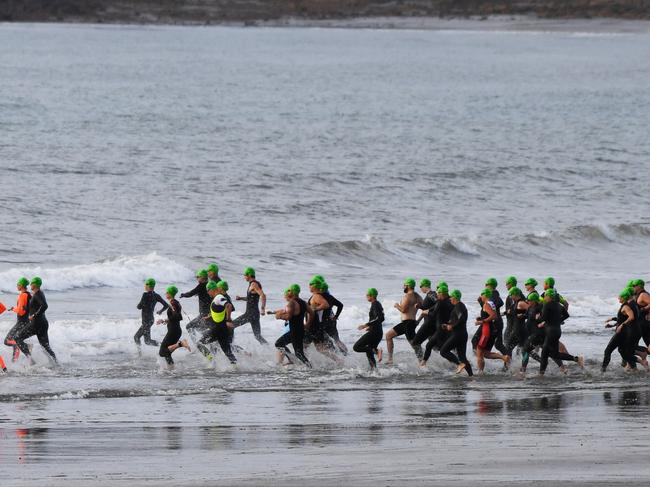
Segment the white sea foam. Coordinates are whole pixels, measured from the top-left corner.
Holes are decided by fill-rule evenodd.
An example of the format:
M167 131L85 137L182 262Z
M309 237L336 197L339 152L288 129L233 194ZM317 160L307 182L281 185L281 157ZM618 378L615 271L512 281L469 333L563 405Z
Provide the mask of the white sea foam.
M134 256L121 256L116 258L88 264L82 264L65 267L27 267L13 268L0 273L0 291L7 292L15 292L16 281L22 276L30 277L39 276L44 280L44 288L55 291L64 291L78 288L111 287L122 288L138 286L148 277L153 277L162 281L173 281L184 282L192 277L192 270L168 258L154 252L149 254Z

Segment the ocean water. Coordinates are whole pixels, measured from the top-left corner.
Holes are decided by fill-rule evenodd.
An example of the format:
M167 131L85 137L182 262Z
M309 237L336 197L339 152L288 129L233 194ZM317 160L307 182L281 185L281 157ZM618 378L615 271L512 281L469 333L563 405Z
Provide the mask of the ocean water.
M391 448L409 470L398 482L449 482L458 465L450 453L436 452L444 470L426 471L421 446L446 440L463 449L480 437L506 443L512 461L525 458L525 432L516 428L521 414L559 429L535 429L540 447L569 443L612 416L633 440L638 413L648 404L647 377L628 377L613 364L607 376L597 374L601 352L610 336L601 323L618 310L616 296L629 278L650 277L647 254L650 237L649 197L644 179L650 157L650 34L425 31L275 28L153 27L0 24L0 156L1 180L0 301L13 303L17 277L41 275L49 303L50 337L62 367L54 370L35 344L36 367L12 363L10 376L0 377L0 465L11 467L13 482L106 483L273 483L271 479L304 480L303 464L319 474L310 483L352 479L367 484L389 476L381 452ZM176 371L165 372L153 347L139 357L131 338L140 324L137 304L146 276L188 291L195 270L215 260L235 295L244 293L243 266L255 266L273 309L282 306L282 288L320 272L345 306L338 329L350 347L367 316L366 287L378 287L390 327L400 319L392 304L399 298L404 277L443 279L462 290L471 315L479 312L475 300L487 276L520 278L554 276L572 308L562 339L573 353L585 353L588 368L562 376L554 370L542 381L525 381L489 363L487 378L453 378L447 362L434 356L427 371L419 371L404 339L396 342L398 366L369 375L364 356L348 356L340 367L308 350L315 371L277 369L272 348L258 345L247 326L237 330L236 343L245 349L238 370L231 370L221 354L210 366L197 353L175 352ZM641 465L616 478L586 462L571 479L584 482L630 480ZM596 458L608 458L602 445L620 434L613 429L579 438ZM546 459L557 471L531 470L531 480L559 480L569 475L558 451ZM262 321L263 336L274 342L284 325L267 316ZM487 479L500 484L514 480L507 466ZM228 460L218 476L210 467L215 455ZM188 317L198 312L195 300L181 301ZM13 325L12 316L0 315L1 335ZM317 462L319 451L329 456L329 470ZM468 466L463 480L476 480Z

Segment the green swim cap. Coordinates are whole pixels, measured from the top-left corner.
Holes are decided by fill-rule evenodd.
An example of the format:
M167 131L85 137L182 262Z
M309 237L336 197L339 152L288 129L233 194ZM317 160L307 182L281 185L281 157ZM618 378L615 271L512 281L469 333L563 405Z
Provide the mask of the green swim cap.
M325 280L324 276L323 276L319 274L313 276L314 279L317 279L324 282Z
M644 280L640 279L636 279L632 282L632 286L630 287L644 287L645 285L645 284Z
M151 278L149 278L145 280L144 284L149 287L155 287L156 283L155 279Z
M448 286L444 285L445 286L438 286L436 291L440 294L448 294L449 292Z
M378 296L378 292L376 288L369 288L367 291L367 296L370 296L375 298Z
M246 267L244 271L244 276L255 277L255 270L251 267Z
M326 282L322 282L320 286L320 290L323 292L327 292L329 290L329 286Z
M538 283L534 278L529 278L525 281L525 285L528 286L536 287Z
M442 280L437 283L437 287L442 287L440 286L447 287L448 287L448 285L446 281L442 281Z
M462 296L461 290L455 289L451 291L450 296L450 297L460 301Z
M222 280L217 283L217 287L218 289L222 289L224 291L228 291L229 287L227 282L223 280Z
M508 294L511 296L519 295L520 297L522 294L522 292L518 287L514 286L509 290Z
M619 297L623 299L628 300L634 295L634 293L633 289L629 288L625 288L619 295Z
M166 292L172 296L173 298L178 293L178 289L176 286L172 285L166 288Z
M484 297L491 298L492 296L492 290L487 288L486 288L481 292L481 296L486 296Z
M21 277L17 282L18 287L19 286L26 287L29 285L30 281L25 277Z
M217 274L218 274L219 270L219 268L217 264L216 263L212 263L208 265L206 269L207 272L211 272Z
M210 280L206 285L206 289L209 290L216 290L218 287L218 283L212 280Z
M419 287L423 288L421 287L431 288L431 282L429 279L425 278L422 278L420 282Z
M414 279L412 278L406 278L403 284L409 288L414 289L416 285L416 283Z
M527 300L530 301L535 302L539 302L540 298L539 294L537 292L533 292L528 295Z
M300 286L297 284L293 284L289 286L289 288L294 295L297 296L300 294L301 290Z
M485 283L485 286L491 286L495 288L498 286L497 278L491 277L487 279Z
M552 277L547 277L544 281L545 284L549 286L549 288L554 288L555 283L555 279Z
M201 269L196 272L196 277L201 278L207 278L208 276L208 271L205 269Z
M506 279L506 283L507 285L516 286L517 284L517 278L514 276L508 276Z
M32 279L30 283L30 284L35 285L40 288L42 284L42 279L39 277L37 276L33 278Z
M555 290L552 287L545 291L544 296L545 297L550 297L552 300L556 298L557 294Z
M320 288L320 284L324 282L324 279L320 276L316 275L309 281L309 285L312 286L316 286L314 287Z

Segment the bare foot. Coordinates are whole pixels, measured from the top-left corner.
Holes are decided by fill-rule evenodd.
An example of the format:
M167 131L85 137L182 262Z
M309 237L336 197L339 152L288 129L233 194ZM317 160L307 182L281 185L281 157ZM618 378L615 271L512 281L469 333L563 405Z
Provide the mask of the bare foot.
M458 374L462 372L466 368L466 364L464 363L460 363L457 367L456 372L454 373Z
M583 357L582 355L578 357L578 365L582 368L584 368L584 355Z
M418 365L420 369L426 369L427 365L427 362L424 360L420 360L419 364Z
M511 357L507 355L505 355L504 357L503 355L504 369L504 370L508 370L510 362L511 362Z
M383 354L383 350L382 348L378 348L376 352L377 358L377 362L380 363L382 362Z
M191 349L186 339L184 339L180 341L180 343L182 347L187 349L189 353L190 351L191 353Z

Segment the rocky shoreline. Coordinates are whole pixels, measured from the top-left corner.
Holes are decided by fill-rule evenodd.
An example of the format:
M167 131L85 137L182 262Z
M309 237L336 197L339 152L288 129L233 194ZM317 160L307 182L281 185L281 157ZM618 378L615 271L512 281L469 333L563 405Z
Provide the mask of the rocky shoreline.
M180 0L1 0L0 5L0 22L53 22L208 25L214 24L273 25L292 25L302 23L320 22L326 25L338 21L353 21L357 19L468 19L483 20L496 16L509 16L539 19L603 19L650 20L650 0L570 0L566 1L506 0L501 1L463 0ZM393 20L393 24L401 23Z

